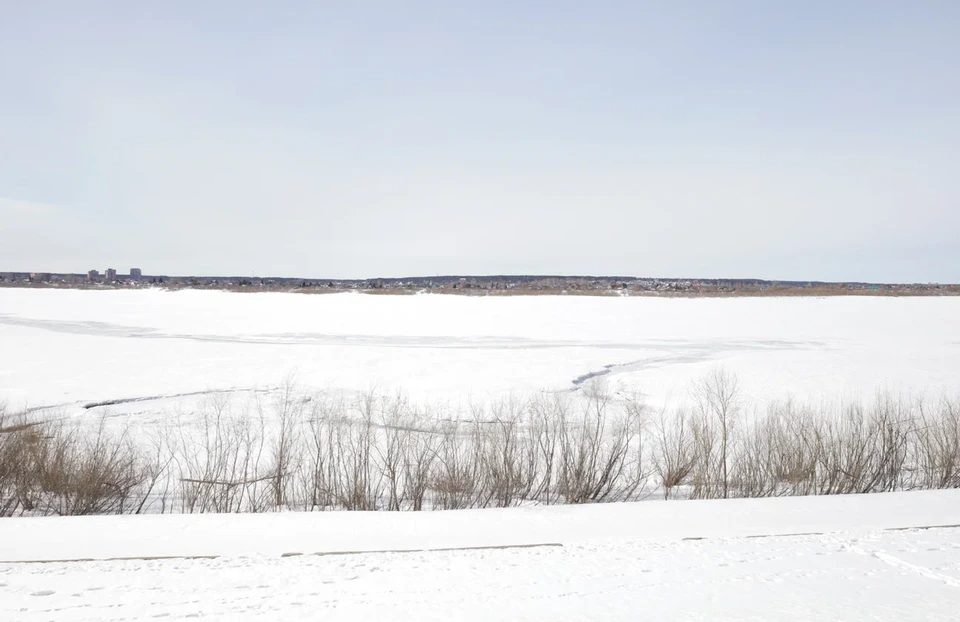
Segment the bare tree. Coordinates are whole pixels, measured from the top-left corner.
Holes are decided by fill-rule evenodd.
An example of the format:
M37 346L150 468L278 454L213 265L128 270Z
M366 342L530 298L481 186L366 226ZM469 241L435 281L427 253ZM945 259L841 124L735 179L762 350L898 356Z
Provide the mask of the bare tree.
M740 396L738 378L721 367L716 367L713 371L695 384L693 394L698 411L703 420L703 434L717 434L719 445L719 456L716 463L723 498L729 498L729 464L728 457L732 434L740 413Z

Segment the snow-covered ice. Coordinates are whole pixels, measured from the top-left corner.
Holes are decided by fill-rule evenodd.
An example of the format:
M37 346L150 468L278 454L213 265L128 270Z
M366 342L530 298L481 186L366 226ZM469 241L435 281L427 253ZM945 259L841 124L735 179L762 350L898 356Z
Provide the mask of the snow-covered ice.
M626 504L421 513L340 513L4 519L0 530L0 619L81 621L161 618L220 620L300 619L493 620L955 620L960 604L960 490L852 496ZM15 560L65 559L58 555L90 557L90 561L9 563ZM151 559L180 555L212 557ZM145 559L109 560L117 555Z
M738 375L747 397L758 403L791 395L811 400L870 395L879 388L931 393L960 391L960 298L837 297L833 298L672 298L565 296L476 297L447 295L245 294L208 291L97 291L0 288L0 399L15 407L81 403L104 400L169 395L211 390L273 387L292 377L305 388L402 390L416 400L453 402L543 391L570 391L585 377L603 376L611 383L645 393L652 407L685 399L691 381L720 363Z

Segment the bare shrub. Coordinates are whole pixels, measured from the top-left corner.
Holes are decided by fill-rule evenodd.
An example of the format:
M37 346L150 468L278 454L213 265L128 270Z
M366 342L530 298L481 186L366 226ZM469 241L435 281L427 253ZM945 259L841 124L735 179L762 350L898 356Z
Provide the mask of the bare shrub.
M646 491L647 485L653 473L654 469L647 453L646 434L648 427L648 408L640 394L632 394L621 397L622 416L619 429L615 428L615 436L622 436L626 449L624 468L619 473L615 497L608 497L607 501L619 501L636 500L647 497L650 493Z
M650 478L666 499L862 493L917 488L960 487L960 400L943 399L932 406L883 393L872 402L811 407L791 401L772 403L762 418L746 420L735 377L718 368L694 386L692 408L662 413L649 426L642 398L595 383L579 394L545 394L531 400L510 399L462 410L431 412L413 407L404 397L369 392L349 399L333 392L306 396L288 382L268 399L257 399L236 410L222 394L201 404L195 412L182 413L151 439L134 441L126 430L111 431L104 418L92 426L76 421L37 421L0 412L0 515L162 512L257 512L287 509L414 510L507 507L525 504L585 503L639 500L649 493Z
M533 473L534 481L530 494L531 498L543 504L551 504L559 501L559 494L556 490L560 433L569 419L569 402L558 395L553 395L548 398L542 397L529 404L528 452L532 454L531 460L536 465Z
M690 479L690 497L696 499L709 499L722 497L724 487L720 481L722 470L719 466L720 462L719 441L719 434L712 419L700 411L691 417L690 423L694 461Z
M869 410L859 402L846 405L838 419L825 421L819 436L816 494L845 494L890 491L898 489L901 485L913 425L901 402L886 395L880 395Z
M731 476L731 492L737 496L754 497L811 494L813 488L820 448L818 441L821 435L817 420L809 410L788 401L782 403L776 402L770 405L766 415L744 431L736 447Z
M405 466L411 461L407 455L412 449L412 437L417 429L416 416L410 408L405 397L399 394L391 398L380 396L376 416L376 426L379 430L379 438L375 439L374 448L377 463L376 467L382 475L386 499L386 510L399 511L405 508L408 496L414 492L407 489L411 482ZM420 495L422 505L423 490Z
M292 381L286 381L274 401L275 419L269 444L270 464L265 472L271 488L272 506L276 509L284 508L291 504L293 497L293 475L299 469L304 445L301 438L304 415L304 407L308 399L296 392ZM258 414L261 421L268 419L261 405L258 401Z
M342 466L338 473L339 479L337 487L339 504L347 510L378 510L378 502L382 489L383 473L376 468L374 452L376 441L375 413L376 399L374 393L367 393L357 398L356 408L360 416L360 420L336 427L336 447Z
M427 493L433 480L432 474L437 456L437 443L440 436L438 432L436 420L431 419L418 413L414 413L408 425L410 433L406 438L406 444L401 447L403 475L407 485L406 494L410 504L410 509L417 511L425 509L424 504Z
M492 421L483 427L481 433L482 450L480 456L484 473L484 480L488 494L484 496L490 500L495 507L508 507L527 498L533 485L536 466L536 453L528 450L529 441L524 432L523 422L524 406L514 400L495 403L492 408Z
M571 422L565 420L559 431L559 464L558 493L564 502L575 504L625 499L636 487L629 477L625 477L630 465L632 449L642 455L640 412L634 409L624 409L619 412L611 412L612 397L604 385L594 385L588 392L580 417ZM642 466L642 459L636 463Z
M768 419L757 427L759 434L768 438L768 467L767 472L772 482L768 489L770 494L806 495L815 492L814 481L822 449L819 441L822 437L822 419L808 409L796 406L791 400L783 404L774 404ZM753 496L760 496L765 492L761 489Z
M126 431L117 434L108 431L105 419L101 419L93 431L59 422L44 424L33 437L27 440L26 461L27 477L22 484L21 498L24 510L41 514L75 515L131 513L142 507L145 483L149 480L150 469Z
M301 504L307 510L327 509L335 506L338 493L335 487L338 481L336 473L339 463L337 457L334 439L334 427L346 424L342 399L334 399L327 395L316 395L311 401L307 421L307 429L304 434L304 460L298 476Z
M13 415L8 414L4 405L0 403L0 516L13 516L23 511L32 501L31 491L35 485L33 474L30 468L31 447L44 438L38 422L27 420L23 414Z
M656 447L653 457L653 467L659 477L665 500L669 500L675 488L687 482L695 466L696 456L690 416L685 410L676 411L672 418L668 418L665 412L661 412L656 427Z
M171 449L172 467L177 472L180 485L180 511L188 513L262 511L269 507L269 498L264 492L276 478L274 473L261 471L266 445L265 432L266 422L262 410L254 416L247 412L236 414L230 410L227 398L218 395L207 402L200 413L194 413L185 418L178 417L166 443Z
M475 421L466 423L456 420L443 423L440 427L440 437L430 485L436 495L436 501L438 509L462 509L475 506L475 496L480 492L480 483L482 459L480 453L482 434L482 423Z
M917 485L924 488L960 488L960 399L950 399L944 395L932 411L928 411L921 402L919 406L920 416L917 444L917 465L920 475Z

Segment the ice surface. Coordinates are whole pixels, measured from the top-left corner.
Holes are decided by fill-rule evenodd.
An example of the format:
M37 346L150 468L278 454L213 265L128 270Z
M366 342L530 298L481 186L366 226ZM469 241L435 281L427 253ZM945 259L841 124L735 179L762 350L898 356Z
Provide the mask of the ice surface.
M960 298L835 297L831 298L665 298L568 296L480 297L446 295L244 294L208 291L97 291L0 288L0 399L14 406L41 406L230 389L270 388L292 376L305 388L402 390L415 400L456 402L543 391L572 391L586 378L602 377L618 388L645 393L653 407L684 400L691 381L720 363L738 375L747 397L758 403L790 395L810 400L872 395L878 388L916 392L960 391Z

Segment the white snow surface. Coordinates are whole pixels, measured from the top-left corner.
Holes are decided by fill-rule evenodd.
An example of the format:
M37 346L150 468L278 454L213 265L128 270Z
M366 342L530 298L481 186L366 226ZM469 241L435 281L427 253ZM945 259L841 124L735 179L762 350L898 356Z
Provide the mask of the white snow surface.
M960 491L930 491L851 496L665 502L444 512L87 517L3 519L0 528L0 620L122 620L155 618L220 620L303 619L344 620L390 619L395 620L957 620L960 598ZM19 562L89 557L89 561Z
M171 515L1 519L0 524L0 620L121 620L157 618L221 620L798 620L957 620L960 604L960 491L917 491L876 495L665 502L410 513L279 513L260 515ZM792 395L807 400L868 397L879 388L927 393L960 392L960 298L773 298L705 299L546 296L511 297L240 294L209 292L39 290L0 288L0 401L14 407L53 407L68 414L82 413L84 403L121 399L149 399L109 406L110 414L159 420L196 392L270 390L293 376L303 389L402 390L415 400L455 403L542 391L575 391L578 379L598 374L620 389L643 391L652 407L682 401L692 381L720 364L738 375L746 398L756 404Z
M921 393L958 392L960 379L960 298L829 297L825 298L667 298L571 296L500 296L237 293L210 291L115 290L105 291L1 288L0 297L0 400L14 407L69 405L110 399L166 396L207 390L272 388L292 377L305 389L400 390L419 401L455 403L539 392L575 390L577 379L596 374L619 388L645 393L653 408L685 399L692 381L719 364L738 375L746 397L757 404L790 396L816 401L871 396L878 389Z
M423 512L299 512L252 514L169 515L7 518L0 521L0 562L115 558L128 557L271 555L517 546L635 540L670 541L686 538L724 538L953 525L960 525L960 490L747 499L670 501Z

